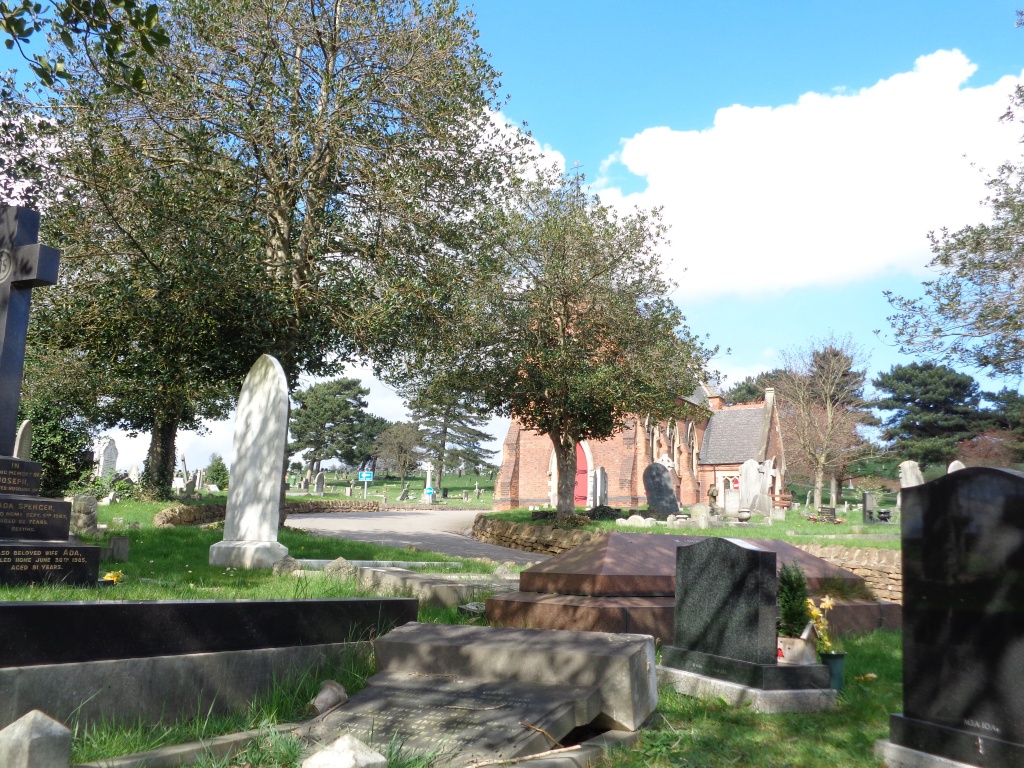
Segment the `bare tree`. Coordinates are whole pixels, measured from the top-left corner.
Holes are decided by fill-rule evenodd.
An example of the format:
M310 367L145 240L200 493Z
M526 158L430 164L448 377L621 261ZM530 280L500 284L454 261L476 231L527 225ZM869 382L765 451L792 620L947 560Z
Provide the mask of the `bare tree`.
M814 506L819 509L825 475L841 475L847 466L866 451L868 445L858 433L857 426L871 422L871 415L866 409L862 394L866 371L861 369L861 353L849 338L835 339L830 337L819 341L812 340L807 346L782 353L784 366L775 381L783 432L783 440L789 449L788 465L798 473L805 472L814 482Z

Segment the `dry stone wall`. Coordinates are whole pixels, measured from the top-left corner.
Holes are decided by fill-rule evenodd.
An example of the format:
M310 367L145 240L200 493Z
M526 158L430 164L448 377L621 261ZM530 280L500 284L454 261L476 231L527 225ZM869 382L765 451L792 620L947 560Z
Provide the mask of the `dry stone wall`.
M225 520L226 509L225 505L188 505L179 503L157 513L154 518L154 527L167 527L208 524ZM288 514L302 514L325 513L381 511L381 505L377 500L349 500L335 501L323 500L321 501L287 502L285 508Z
M506 521L489 518L481 514L475 518L473 526L473 536L481 541L523 551L550 554L560 554L591 540L600 534L582 530L562 530L549 525L541 526Z
M803 544L800 549L861 576L877 598L902 604L902 580L901 553L896 550ZM478 515L473 524L473 536L482 541L523 551L551 554L560 554L600 535L589 531L563 530L557 528L505 521Z

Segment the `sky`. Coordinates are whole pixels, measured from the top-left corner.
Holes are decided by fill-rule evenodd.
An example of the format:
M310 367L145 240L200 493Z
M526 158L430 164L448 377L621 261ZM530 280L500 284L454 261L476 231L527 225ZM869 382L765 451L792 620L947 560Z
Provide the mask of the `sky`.
M671 229L663 260L690 330L720 349L711 363L726 385L781 364L780 354L828 336L849 337L862 351L869 376L916 360L900 354L891 334L885 290L907 297L920 296L931 256L928 233L987 221L985 182L1002 162L1020 160L1024 124L1000 120L1024 71L1024 30L1015 27L1018 0L862 0L857 3L649 0L627 5L615 0L482 0L473 5L481 45L501 75L501 115L516 125L525 124L551 160L581 169L603 201L622 210L659 207ZM178 448L191 468L205 465L214 451L230 459L231 421L214 424L207 435L180 434ZM363 368L350 370L370 387L369 410L392 420L406 417L401 399ZM121 469L142 462L149 441L115 432ZM1019 387L1020 381L994 380L969 369L986 388ZM490 427L498 450L508 422L495 420ZM0 69L19 64L7 51L0 52Z

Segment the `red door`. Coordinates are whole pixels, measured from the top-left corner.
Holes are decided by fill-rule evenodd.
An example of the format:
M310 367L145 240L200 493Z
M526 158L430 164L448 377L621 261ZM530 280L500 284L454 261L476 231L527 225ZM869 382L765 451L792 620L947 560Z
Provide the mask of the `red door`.
M576 455L577 465L574 494L574 502L576 506L586 506L588 494L588 469L586 456L581 444L577 443L576 448Z

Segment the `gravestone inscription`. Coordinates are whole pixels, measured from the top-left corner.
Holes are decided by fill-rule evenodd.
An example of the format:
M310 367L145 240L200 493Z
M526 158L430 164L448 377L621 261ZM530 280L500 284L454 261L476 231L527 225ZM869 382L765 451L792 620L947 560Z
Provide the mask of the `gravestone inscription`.
M914 750L979 766L1024 766L1024 699L1019 691L1024 677L1024 515L1024 473L979 467L962 469L924 484L904 488L902 501L903 595L903 713L890 716L890 742Z

